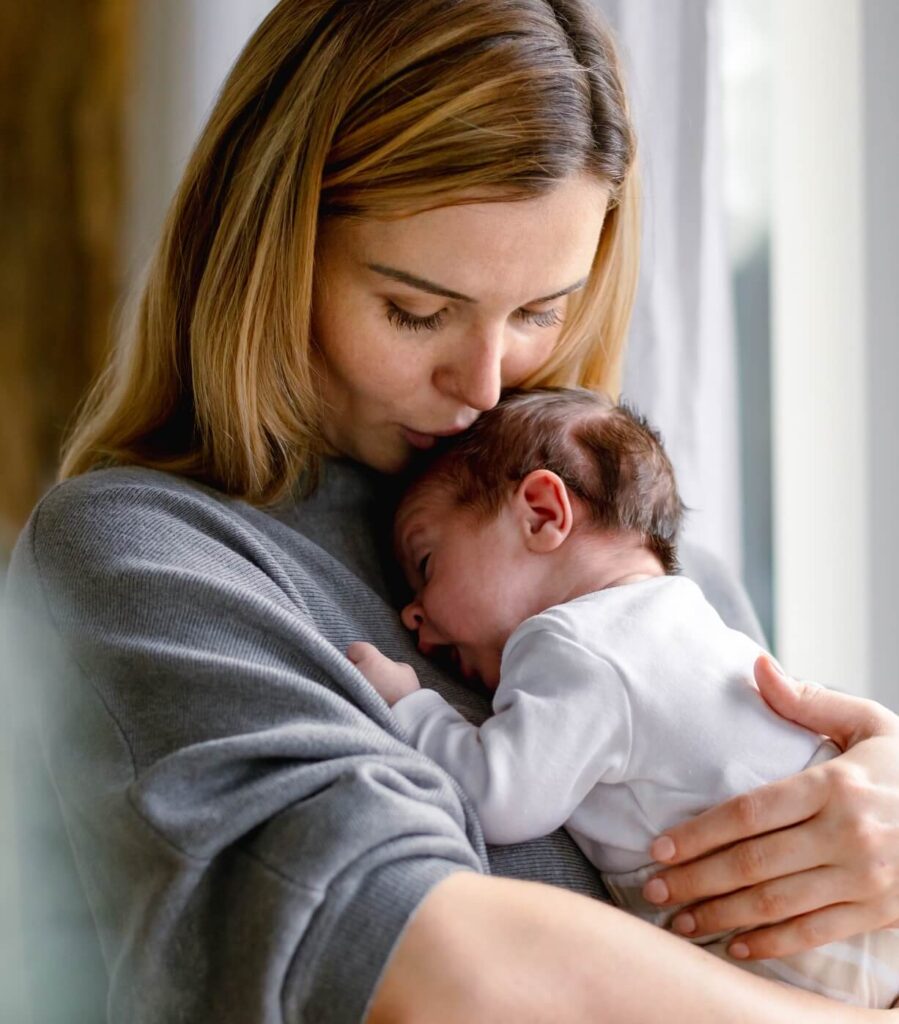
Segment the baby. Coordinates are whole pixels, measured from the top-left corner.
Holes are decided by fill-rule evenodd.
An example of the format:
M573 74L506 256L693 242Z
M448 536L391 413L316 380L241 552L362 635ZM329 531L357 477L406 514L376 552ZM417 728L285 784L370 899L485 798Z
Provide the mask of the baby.
M493 715L478 729L433 691L421 687L412 667L391 661L368 643L351 644L347 655L390 705L413 744L455 776L478 810L486 841L506 845L542 836L564 824L620 904L654 923L667 924L677 908L662 910L643 899L642 888L657 868L647 852L657 834L721 801L835 755L831 742L775 715L751 683L759 645L725 625L694 583L677 574L676 539L683 512L672 469L658 436L639 415L582 388L512 392L432 461L404 495L395 520L396 551L415 596L401 614L425 655L448 646L464 675L493 691ZM741 963L749 970L859 1005L887 1008L899 994L899 930L875 932L789 958ZM731 935L702 940L711 951L723 955Z

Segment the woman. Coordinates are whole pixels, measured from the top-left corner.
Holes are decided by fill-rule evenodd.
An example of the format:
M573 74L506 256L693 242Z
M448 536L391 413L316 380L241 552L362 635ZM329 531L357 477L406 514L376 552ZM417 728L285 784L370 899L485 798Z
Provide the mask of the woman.
M582 894L599 894L595 879L562 833L519 848L486 850L471 810L447 776L404 744L385 708L341 653L350 639L369 639L478 714L478 699L418 655L392 610L371 519L378 484L440 435L460 430L497 401L501 386L572 382L615 390L636 277L638 208L633 139L613 48L585 0L376 0L283 0L236 62L184 176L144 290L132 339L117 354L71 435L59 487L41 503L17 549L10 592L38 627L43 743L109 967L111 1021L446 1020L846 1021L870 1015L764 982ZM660 840L657 857L672 862L741 844L665 873L668 900L697 901L694 934L729 926L759 927L742 942L752 957L792 951L899 918L895 781L899 734L896 718L865 702L795 691L762 665L760 684L784 712L854 748L841 758L701 818Z

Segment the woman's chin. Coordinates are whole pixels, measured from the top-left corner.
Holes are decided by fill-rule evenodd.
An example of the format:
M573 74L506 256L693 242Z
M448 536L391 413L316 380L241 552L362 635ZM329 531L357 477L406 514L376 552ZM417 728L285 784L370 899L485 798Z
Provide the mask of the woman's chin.
M373 468L385 474L398 474L408 469L414 462L417 454L414 450L406 448L401 450L391 450L378 453L376 461L372 460L367 463Z
M379 472L386 474L397 474L408 468L414 457L416 451L401 440L385 437L379 437L373 432L369 437L346 439L337 453L338 457L349 458Z

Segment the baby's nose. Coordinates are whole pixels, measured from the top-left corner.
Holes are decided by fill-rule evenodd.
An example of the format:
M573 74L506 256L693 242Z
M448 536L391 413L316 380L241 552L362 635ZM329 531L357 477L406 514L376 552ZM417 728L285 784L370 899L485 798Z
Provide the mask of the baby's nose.
M401 619L406 628L412 631L418 631L424 622L424 615L420 603L416 600L404 606L401 612Z
M401 620L407 629L418 633L417 645L419 652L426 656L433 653L439 645L424 639L422 634L425 623L425 616L420 604L417 600L405 606L401 612Z

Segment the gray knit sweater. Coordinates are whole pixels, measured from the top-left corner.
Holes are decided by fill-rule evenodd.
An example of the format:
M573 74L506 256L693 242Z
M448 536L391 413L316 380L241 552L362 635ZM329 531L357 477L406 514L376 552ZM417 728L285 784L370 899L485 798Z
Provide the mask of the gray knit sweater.
M39 741L100 941L108 982L107 1013L112 1024L258 1024L360 1021L401 929L430 888L453 871L472 870L542 880L601 896L598 879L563 831L523 846L485 849L477 820L461 790L438 766L406 745L387 707L342 654L351 640L368 639L393 658L413 663L421 678L479 722L490 705L419 654L397 617L375 514L381 477L356 465L331 462L316 496L271 515L185 480L142 469L102 470L57 486L38 506L13 555L8 589L20 662L14 699ZM692 556L687 567L730 623L750 633L758 630L744 597L710 563Z

